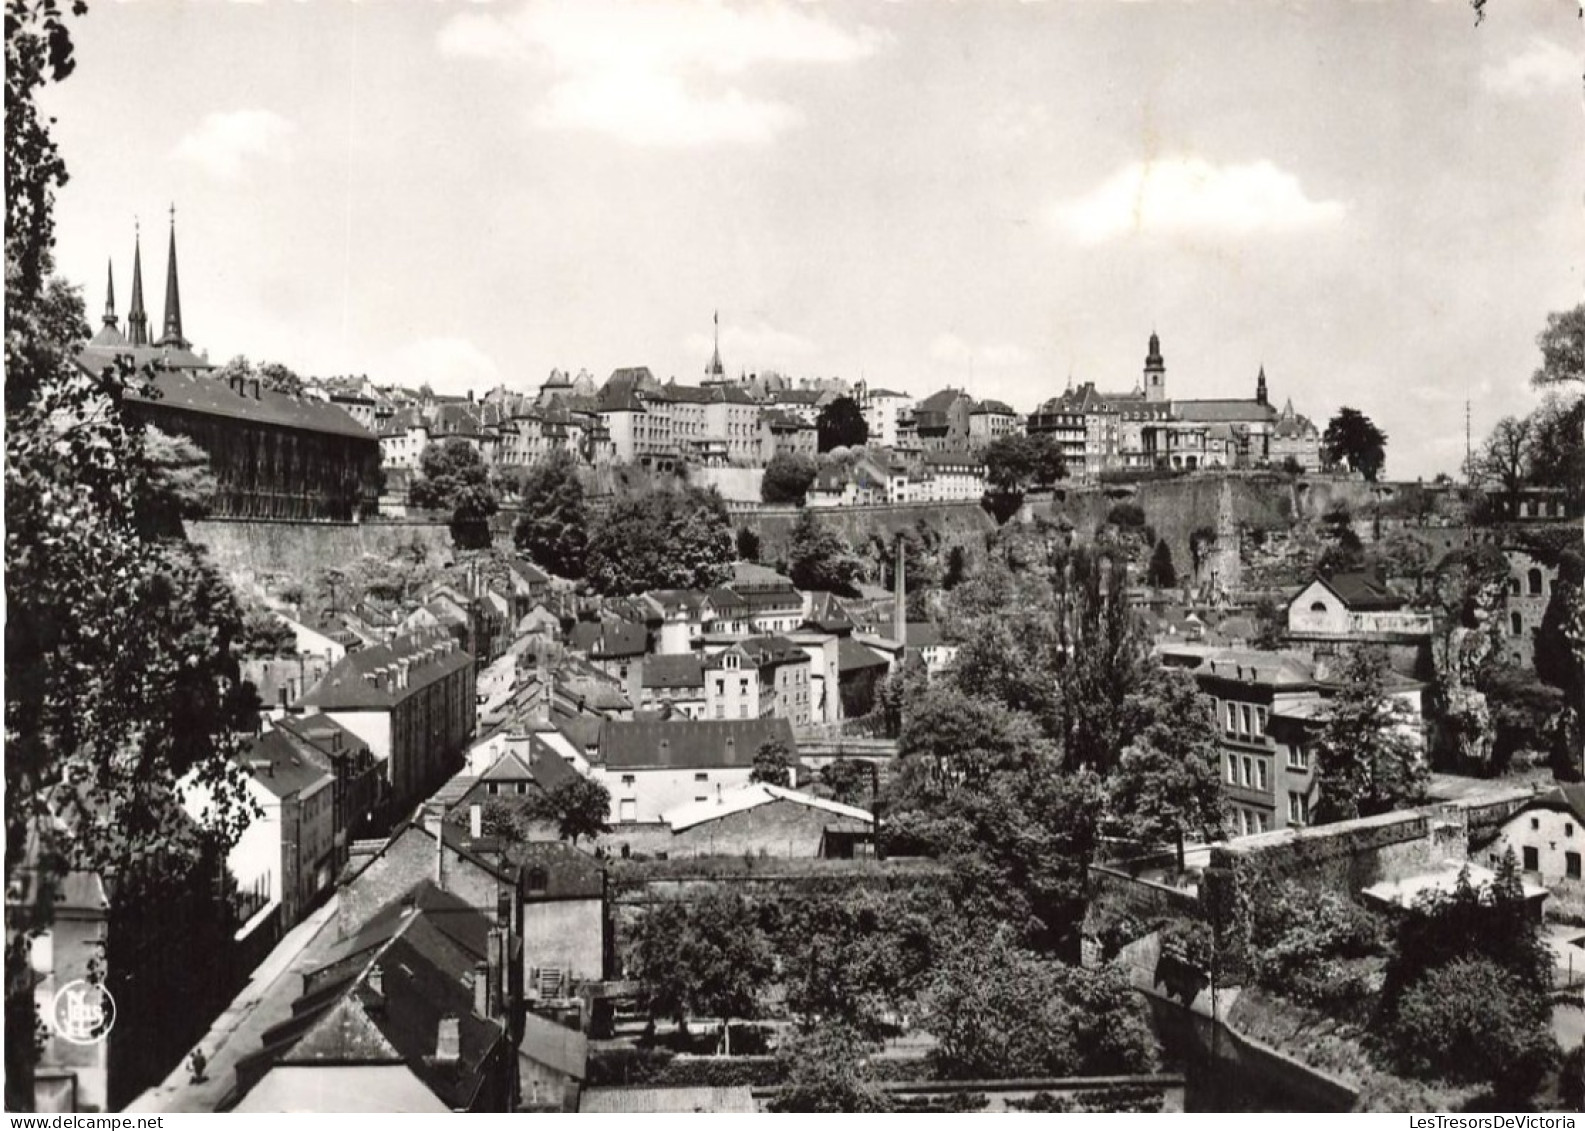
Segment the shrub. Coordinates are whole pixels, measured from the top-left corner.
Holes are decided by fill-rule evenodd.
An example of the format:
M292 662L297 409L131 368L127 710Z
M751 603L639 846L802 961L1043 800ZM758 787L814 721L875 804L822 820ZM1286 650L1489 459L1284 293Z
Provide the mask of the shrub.
M1461 958L1426 973L1401 996L1389 1042L1398 1068L1405 1075L1452 1082L1489 1084L1500 1098L1522 1102L1533 1095L1558 1058L1558 1048L1548 1029L1546 1015L1535 1008L1534 999L1516 977L1486 958Z

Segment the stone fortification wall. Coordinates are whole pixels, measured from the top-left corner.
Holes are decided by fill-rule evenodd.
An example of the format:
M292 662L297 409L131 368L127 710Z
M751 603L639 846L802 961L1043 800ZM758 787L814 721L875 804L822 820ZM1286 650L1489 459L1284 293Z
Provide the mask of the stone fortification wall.
M997 529L995 521L976 501L893 506L822 508L815 511L822 523L834 530L855 547L867 546L876 534L888 541L898 532L915 530L921 521L941 535L944 545L981 546L984 535ZM783 560L792 528L800 512L797 507L755 507L736 511L733 515L734 526L752 529L761 538L761 559L767 561Z
M343 564L367 554L389 558L416 545L434 560L447 560L453 555L451 534L447 523L428 521L373 521L361 523L332 523L202 520L186 523L189 540L204 547L221 572L234 576L278 573L307 578L326 567Z

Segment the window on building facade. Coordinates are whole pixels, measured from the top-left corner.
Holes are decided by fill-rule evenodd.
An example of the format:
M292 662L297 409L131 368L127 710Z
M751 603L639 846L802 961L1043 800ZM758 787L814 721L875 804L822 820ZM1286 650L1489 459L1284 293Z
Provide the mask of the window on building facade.
M1242 785L1247 788L1253 786L1253 759L1247 756L1242 759Z
M1523 618L1519 612L1515 611L1510 613L1510 631L1511 635L1517 637L1523 634Z
M1538 596L1543 594L1543 576L1541 570L1537 568L1532 568L1528 571L1527 579L1529 594L1533 596Z
M1522 867L1525 872L1539 872L1538 849L1532 846L1524 846L1522 852L1523 858Z
M1267 766L1264 760L1260 760L1256 762L1257 776L1257 785L1260 790L1264 792L1268 789L1267 774Z
M1248 735L1253 732L1252 719L1252 712L1250 706L1246 704L1241 706L1241 717L1242 729L1241 733Z
M1236 756L1229 754L1227 757L1227 780L1229 784L1237 784L1238 777L1237 770L1238 760Z
M1236 732L1237 711L1235 704L1230 702L1226 704L1226 722L1225 729L1227 733L1231 734Z
M1566 875L1568 879L1581 879L1581 853L1571 851L1565 853Z
M1266 734L1268 727L1269 712L1267 708L1263 706L1257 706L1256 711L1256 735L1262 737Z
M1532 817L1530 823L1531 830L1534 831L1539 830L1540 826L1539 818Z

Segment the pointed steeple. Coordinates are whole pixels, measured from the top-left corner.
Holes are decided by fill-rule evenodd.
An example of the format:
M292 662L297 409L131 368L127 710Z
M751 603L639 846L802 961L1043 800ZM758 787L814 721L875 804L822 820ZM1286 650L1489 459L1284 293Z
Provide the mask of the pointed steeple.
M1268 398L1267 381L1263 365L1260 366L1257 380L1256 401L1260 405L1264 406L1268 404Z
M136 347L150 345L146 313L144 307L141 271L140 233L135 220L135 247L132 290L128 318L127 338L129 344Z
M186 349L189 344L183 337L180 306L174 222L175 209L173 204L170 209L170 229L164 325L164 333L157 345Z
M115 304L113 274L113 263L107 260L107 292L105 312L102 320L105 327L113 329L118 328L118 321L115 311Z
M706 383L719 383L727 380L719 348L719 314L718 309L714 314L714 346L712 356L706 370Z
M89 347L117 347L126 345L127 341L119 328L115 308L113 276L113 262L107 266L107 284L106 305L101 327L89 342Z

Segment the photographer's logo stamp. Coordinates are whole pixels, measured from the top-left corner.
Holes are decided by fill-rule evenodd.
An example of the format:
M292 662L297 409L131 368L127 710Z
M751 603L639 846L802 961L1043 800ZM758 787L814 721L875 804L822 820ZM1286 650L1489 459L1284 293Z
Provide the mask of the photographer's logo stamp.
M49 1019L52 1028L57 1035L71 1043L81 1045L94 1045L103 1041L108 1035L116 1020L116 1005L113 997L105 986L78 979L64 985L57 993L53 1001Z

